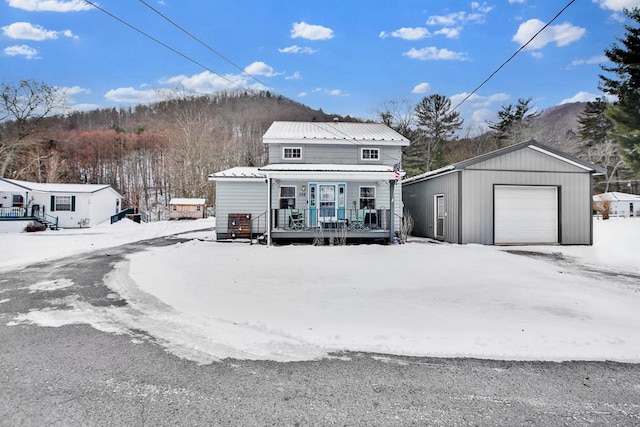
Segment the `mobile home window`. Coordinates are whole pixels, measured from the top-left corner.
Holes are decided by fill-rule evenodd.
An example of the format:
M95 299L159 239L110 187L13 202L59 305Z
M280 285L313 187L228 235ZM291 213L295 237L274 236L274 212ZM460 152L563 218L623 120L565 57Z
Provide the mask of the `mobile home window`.
M280 209L295 209L296 201L296 186L281 186L279 196L279 205Z
M362 148L361 151L361 159L364 160L379 160L380 156L379 149L377 148Z
M361 210L362 209L366 208L371 210L375 209L375 190L376 190L374 186L364 186L360 188L360 195L359 199L360 201L359 205Z
M301 159L301 148L299 147L284 147L283 150L283 158L286 159L292 159L297 160Z
M58 211L70 211L72 210L71 201L71 196L55 196L55 210Z

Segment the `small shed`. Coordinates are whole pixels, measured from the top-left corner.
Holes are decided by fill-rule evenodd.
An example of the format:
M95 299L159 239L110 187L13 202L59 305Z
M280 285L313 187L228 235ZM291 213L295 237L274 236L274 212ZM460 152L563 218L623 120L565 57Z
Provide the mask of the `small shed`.
M169 202L170 213L169 218L170 220L175 219L194 219L205 218L206 214L206 200L203 198L172 198Z
M592 202L592 176L604 173L604 169L534 141L530 140L414 177L403 181L403 202L414 221L413 235L461 244L474 243L491 245L508 244L570 244L589 245L593 243Z
M595 203L596 202L609 202L609 215L619 217L640 217L640 195L617 192L608 192L592 196Z

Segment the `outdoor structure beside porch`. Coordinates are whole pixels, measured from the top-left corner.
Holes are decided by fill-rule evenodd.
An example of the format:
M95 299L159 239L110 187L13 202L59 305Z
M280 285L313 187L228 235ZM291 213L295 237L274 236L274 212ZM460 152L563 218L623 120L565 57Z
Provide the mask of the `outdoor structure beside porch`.
M169 202L169 220L180 219L195 219L204 218L206 215L206 200L203 198L172 198Z
M407 139L383 124L334 122L274 122L264 135L263 140L269 151L269 164L262 167L237 167L210 175L210 180L216 182L217 237L221 239L264 236L267 241L283 241L323 239L354 240L392 240L400 229L403 210L401 188L397 181L405 174L400 167L402 148L410 144Z

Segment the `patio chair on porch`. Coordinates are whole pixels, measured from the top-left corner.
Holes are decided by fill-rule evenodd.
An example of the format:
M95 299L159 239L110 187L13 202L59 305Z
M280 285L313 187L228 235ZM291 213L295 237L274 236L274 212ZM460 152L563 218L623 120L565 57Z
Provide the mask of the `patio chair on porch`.
M295 230L303 230L305 229L305 225L304 214L301 212L295 212L291 210L289 210L289 228Z
M366 208L361 210L355 209L351 211L349 223L349 229L356 230L365 230L365 221L364 221L367 209Z

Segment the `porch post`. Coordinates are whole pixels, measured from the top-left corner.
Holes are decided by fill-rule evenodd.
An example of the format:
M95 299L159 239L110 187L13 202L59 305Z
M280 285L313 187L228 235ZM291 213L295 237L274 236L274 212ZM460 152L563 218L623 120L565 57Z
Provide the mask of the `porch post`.
M272 178L267 174L267 186L268 184L267 195L268 198L267 203L267 213L266 217L267 225L266 223L267 237L267 246L270 246L272 243L271 237L272 215Z
M390 199L389 228L389 240L392 244L394 235L395 213L394 215L395 209L394 204L395 186L396 180L389 180L390 195Z

